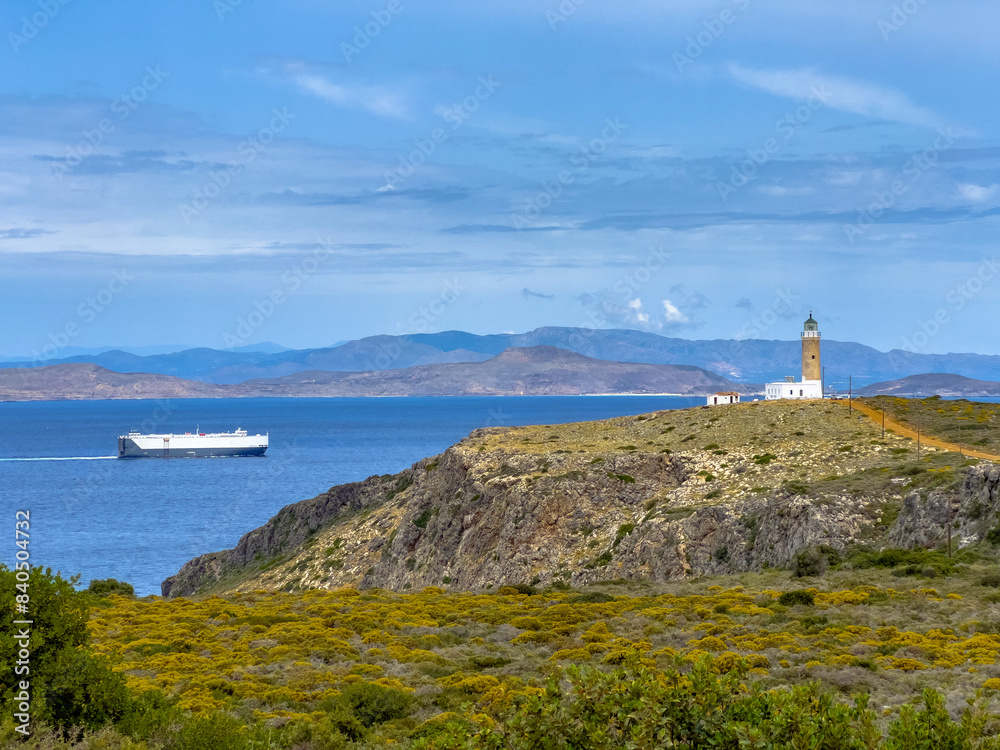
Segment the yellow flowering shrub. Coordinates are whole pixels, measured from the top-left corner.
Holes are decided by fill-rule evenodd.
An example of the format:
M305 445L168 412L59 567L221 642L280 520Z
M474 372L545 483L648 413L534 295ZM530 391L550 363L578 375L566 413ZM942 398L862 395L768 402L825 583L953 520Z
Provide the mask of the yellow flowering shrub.
M563 649L555 652L549 659L551 661L561 661L584 662L591 658L592 652L587 649L575 648L571 649Z
M716 636L708 636L703 638L690 640L688 645L695 649L718 652L726 649L725 642Z
M545 624L538 617L528 616L511 618L510 625L513 627L526 630L537 631L543 630Z
M555 633L551 631L526 631L513 639L510 643L518 644L547 643L557 639L559 636Z
M93 611L89 625L96 650L108 657L135 691L158 688L179 699L184 710L202 713L217 710L256 712L269 719L315 721L318 703L353 684L372 683L433 697L442 691L460 700L516 702L531 694L546 671L574 663L618 664L634 659L663 667L679 657L689 663L711 654L716 671L727 672L743 661L758 676L783 668L780 679L802 674L801 666L824 667L815 676L864 666L896 680L924 670L936 682L945 674L999 663L1000 635L989 632L991 619L970 595L949 595L947 585L898 591L865 584L823 592L814 587L815 607L791 612L759 605L775 601L781 592L770 589L757 591L689 583L659 595L619 596L608 602L573 601L574 592L549 590L543 595L529 595L512 588L493 593L448 593L434 586L409 595L377 590L308 591L300 594L258 592L197 600L128 599L117 596ZM890 606L917 611L944 607L957 614L946 622L896 615ZM991 678L982 686L1000 690L1000 678ZM458 706L441 697L444 711Z

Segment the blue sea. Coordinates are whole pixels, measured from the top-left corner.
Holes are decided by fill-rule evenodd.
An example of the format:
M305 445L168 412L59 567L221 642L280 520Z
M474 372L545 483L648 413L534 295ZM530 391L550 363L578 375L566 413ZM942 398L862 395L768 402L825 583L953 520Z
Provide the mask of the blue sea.
M645 396L529 397L302 399L191 399L181 400L0 403L0 503L8 532L5 542L0 534L0 561L10 566L14 560L14 512L31 511L30 562L60 570L64 576L80 574L83 586L91 579L112 577L132 583L140 595L160 594L160 582L196 555L233 547L243 534L263 524L284 505L313 497L337 484L400 471L423 458L439 453L478 427L567 423L704 404L703 398ZM251 433L269 433L271 443L265 458L117 460L117 436L135 428L147 432L192 432L199 428L204 432L246 429Z

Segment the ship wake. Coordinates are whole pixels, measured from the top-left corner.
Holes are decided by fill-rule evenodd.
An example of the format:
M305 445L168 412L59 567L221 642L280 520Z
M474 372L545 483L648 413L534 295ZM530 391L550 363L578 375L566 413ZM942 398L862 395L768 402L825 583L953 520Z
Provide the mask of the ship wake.
M117 459L117 456L87 456L83 457L26 457L0 458L0 462L45 461L70 461L93 460L98 460Z

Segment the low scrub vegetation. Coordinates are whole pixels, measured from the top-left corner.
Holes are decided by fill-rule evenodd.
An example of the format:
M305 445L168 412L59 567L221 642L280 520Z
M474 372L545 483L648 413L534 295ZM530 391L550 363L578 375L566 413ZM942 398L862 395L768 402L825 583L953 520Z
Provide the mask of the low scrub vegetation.
M493 593L448 593L434 586L412 594L346 589L295 594L258 592L192 601L80 593L66 599L91 607L85 641L74 648L90 663L105 666L100 679L68 697L62 718L48 714L29 747L120 748L375 748L391 744L403 748L530 747L542 735L553 738L556 747L620 747L624 736L646 737L654 726L691 739L674 708L725 705L706 742L726 747L796 741L796 727L818 737L841 735L845 744L828 747L890 748L924 719L951 738L949 747L979 747L967 727L992 735L1000 685L1000 598L995 587L1000 573L988 559L957 558L932 584L895 575L900 568L934 566L938 553L852 550L813 585L780 571L674 584L621 583L583 590L504 587ZM585 743L576 732L579 726L604 727ZM978 689L983 691L973 713L961 716ZM0 745L14 737L9 721L0 731ZM876 717L859 696L865 693L879 709ZM610 718L612 704L631 708Z

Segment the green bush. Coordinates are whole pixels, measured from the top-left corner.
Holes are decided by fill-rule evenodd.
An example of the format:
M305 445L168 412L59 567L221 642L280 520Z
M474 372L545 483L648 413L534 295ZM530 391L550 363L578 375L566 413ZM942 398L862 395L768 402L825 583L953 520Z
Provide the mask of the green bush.
M985 541L991 544L996 545L1000 545L1000 524L988 531L985 537Z
M827 545L814 545L798 551L793 560L792 567L793 575L797 577L820 576L825 574L830 565L837 565L840 561L839 552L834 548Z
M589 563L584 566L588 569L592 569L598 567L602 567L610 564L613 558L612 552L608 550L604 552Z
M612 544L612 549L617 548L624 539L627 536L635 529L635 525L630 523L621 525L617 530L615 539Z
M250 750L251 740L249 734L238 720L228 714L214 713L206 716L192 716L183 721L177 732L170 739L168 747L172 750Z
M617 479L622 482L627 484L631 484L635 483L635 479L631 476L626 474L619 474L612 472L608 472L609 478Z
M800 482L787 481L782 486L782 488L791 494L798 495L805 495L809 493L809 486Z
M903 706L883 737L876 713L869 708L867 695L856 696L851 704L839 702L817 683L767 691L758 685L745 685L746 664L738 662L735 669L718 675L710 657L699 661L686 675L675 671L660 672L630 663L609 673L587 666L572 666L550 678L542 694L509 704L489 706L486 721L455 715L427 725L413 734L413 750L538 750L544 748L572 748L576 750L617 750L621 748L670 748L689 750L792 750L802 748L817 750L990 750L997 747L996 738L986 735L991 716L981 701L973 703L956 722L948 715L943 695L925 689L919 706Z
M413 483L413 478L409 476L405 476L399 479L395 487L386 493L386 499L390 500L410 487Z
M570 604L587 603L607 603L615 600L613 597L603 592L585 592L566 599L566 603Z
M292 734L292 743L297 746L310 745L318 750L336 750L351 742L361 742L373 727L409 715L414 700L409 694L399 690L368 682L349 683L340 694L326 699L317 706L325 715L317 725L294 727Z
M792 572L795 577L823 576L827 570L828 564L826 556L822 554L818 546L812 546L801 550L794 556L792 567Z
M912 564L894 567L891 574L895 577L904 577L908 576L930 578L935 578L941 576L946 576L951 568L944 568L933 565L924 565Z
M183 718L182 712L159 690L141 692L129 701L122 717L116 724L117 730L127 736L140 740L146 740L171 726L180 724Z
M65 649L60 655L57 664L57 672L45 687L45 711L47 719L60 729L76 728L97 729L120 720L127 714L131 698L122 675L112 671L106 659L83 649Z
M805 590L794 590L783 592L778 599L778 603L784 606L807 605L812 606L815 600L815 596L811 591Z
M407 716L414 700L407 692L368 682L358 682L347 685L342 691L341 697L350 707L353 713L365 726L369 727Z
M92 580L87 588L87 592L96 596L100 596L118 595L126 597L135 597L134 587L129 583L111 578Z
M349 741L353 742L362 740L366 734L367 728L353 712L351 704L342 694L321 701L318 707L325 715L314 732L324 737L333 747L337 747Z
M73 688L65 682L61 683L61 700L47 706L47 693L57 678L65 679L64 670L73 663L73 655L90 642L87 627L88 609L86 597L74 589L77 578L67 580L47 569L37 567L16 572L0 564L0 600L6 610L0 622L0 674L4 675L0 687L0 703L6 716L14 694L14 680L7 677L15 675L18 645L14 638L20 626L14 625L13 606L16 595L24 595L18 585L30 592L31 648L30 676L34 703L43 708L34 718L58 727L68 726L84 707L74 706L65 691L73 692Z
M907 575L918 576L924 575L929 568L934 570L933 576L946 576L951 574L956 563L962 561L969 562L978 555L972 550L961 550L952 559L939 552L921 549L909 550L891 548L878 551L862 549L855 549L850 552L848 559L855 569L878 568L891 568L896 569L893 574L901 576Z
M867 735L875 725L875 715L861 702L854 709L834 703L832 697L820 695L816 686L796 688L792 691L767 693L741 685L742 668L720 676L712 672L711 659L697 663L687 676L672 671L662 674L629 665L607 673L588 667L569 667L564 674L551 677L543 695L532 697L490 717L491 722L474 735L455 731L437 743L417 741L414 748L488 748L492 750L534 750L538 748L574 748L578 750L610 750L624 747L641 748L827 748L862 749L861 742L846 743L850 734Z
M518 594L526 595L530 596L538 594L538 590L532 585L521 583L516 584L508 584L507 587L515 589Z

